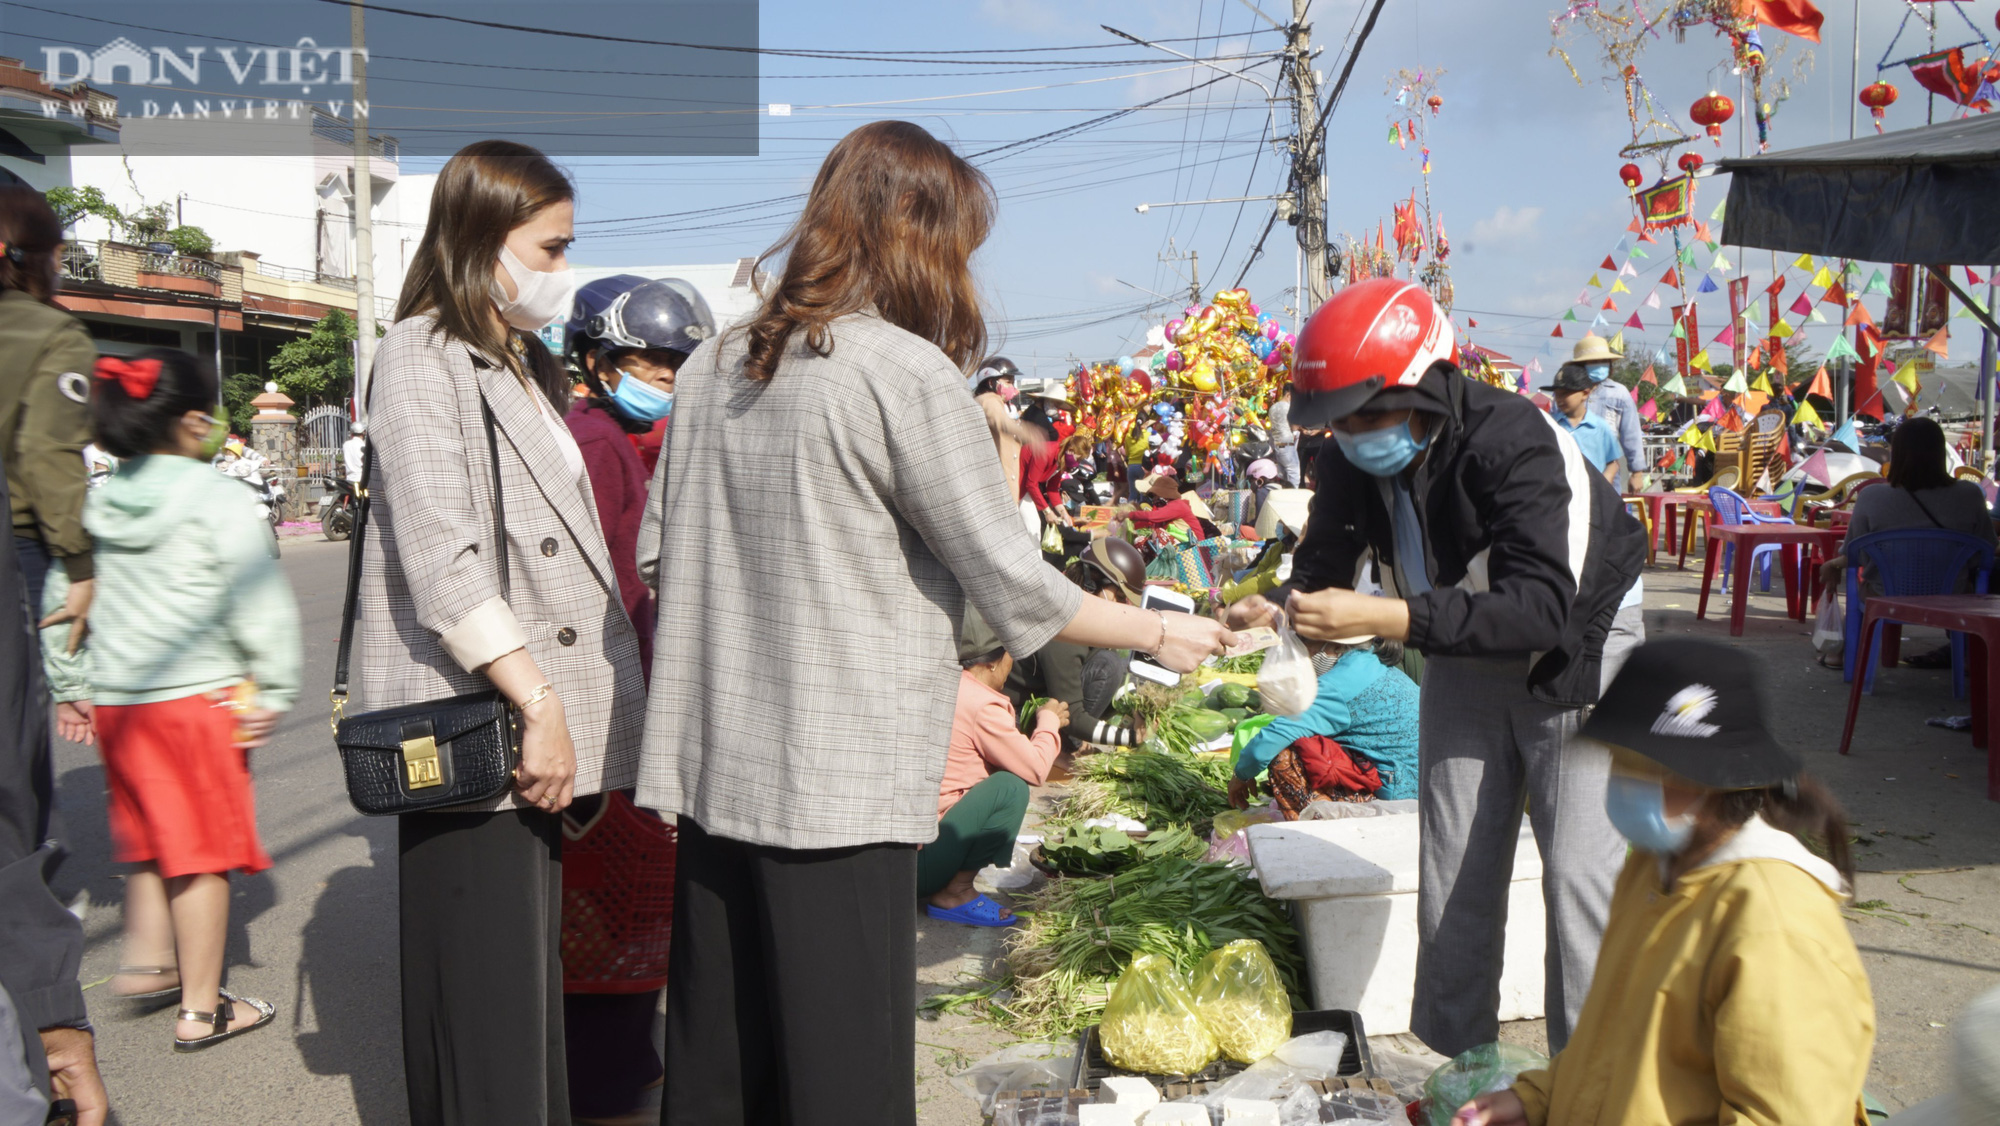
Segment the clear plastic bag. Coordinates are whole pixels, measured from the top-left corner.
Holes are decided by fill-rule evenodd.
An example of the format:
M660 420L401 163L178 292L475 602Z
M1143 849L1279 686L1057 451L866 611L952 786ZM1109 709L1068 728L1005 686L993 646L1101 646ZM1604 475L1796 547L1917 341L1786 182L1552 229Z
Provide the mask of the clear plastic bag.
M1046 523L1041 535L1040 546L1043 552L1051 554L1061 554L1064 549L1064 543L1057 525L1052 523Z
M1845 618L1838 590L1828 589L1818 614L1812 635L1812 643L1816 651L1823 656L1841 653L1844 645L1844 630Z
M1208 953L1195 973L1193 992L1196 1010L1214 1035L1222 1054L1244 1064L1254 1064L1291 1039L1292 1017L1289 995L1279 974L1261 942L1243 938Z
M1296 716L1311 706L1317 696L1317 678L1311 658L1303 643L1291 629L1283 613L1279 612L1273 617L1272 628L1280 635L1277 645L1269 650L1258 675L1257 684L1263 710L1269 714L1279 716Z
M994 1115L997 1095L1002 1091L1054 1089L1060 1091L1069 1087L1074 1072L1074 1045L1022 1042L983 1058L951 1078L952 1085L980 1105L982 1115Z
M1312 1081L1336 1078L1347 1044L1345 1033L1323 1031L1292 1039L1244 1071L1210 1087L1207 1092L1195 1100L1212 1107L1221 1108L1223 1100L1231 1098L1275 1101L1286 1097Z
M1332 1093L1325 1101L1332 1121L1391 1122L1407 1123L1406 1106L1392 1098L1372 1091L1343 1090Z
M1160 955L1144 954L1135 958L1113 987L1099 1029L1100 1045L1108 1061L1126 1071L1167 1076L1190 1075L1215 1060L1219 1051L1214 1036L1200 1016L1186 987L1171 961Z
M1469 1049L1437 1069L1423 1085L1430 1126L1449 1126L1459 1108L1476 1096L1501 1090L1511 1086L1521 1072L1548 1066L1547 1058L1531 1049L1508 1043L1495 1042Z

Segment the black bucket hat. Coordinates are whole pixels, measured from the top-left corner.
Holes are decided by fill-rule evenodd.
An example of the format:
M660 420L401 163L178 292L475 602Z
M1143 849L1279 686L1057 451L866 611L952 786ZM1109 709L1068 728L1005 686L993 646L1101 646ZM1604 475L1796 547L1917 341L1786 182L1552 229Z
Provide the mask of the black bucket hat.
M1594 386L1584 365L1573 363L1565 363L1559 367L1553 381L1541 387L1541 391L1590 391Z
M1581 730L1582 736L1639 754L1679 776L1703 786L1723 790L1752 789L1782 784L1801 773L1801 758L1777 742L1766 725L1755 664L1745 650L1689 638L1645 644L1634 651Z

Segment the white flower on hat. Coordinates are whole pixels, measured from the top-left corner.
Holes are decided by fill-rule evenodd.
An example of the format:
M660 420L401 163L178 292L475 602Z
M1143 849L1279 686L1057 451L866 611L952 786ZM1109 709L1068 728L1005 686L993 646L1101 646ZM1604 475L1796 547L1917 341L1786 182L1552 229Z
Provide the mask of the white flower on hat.
M1709 737L1719 732L1722 728L1702 721L1718 704L1714 689L1704 684L1691 684L1669 697L1661 714L1651 725L1651 733L1682 737Z

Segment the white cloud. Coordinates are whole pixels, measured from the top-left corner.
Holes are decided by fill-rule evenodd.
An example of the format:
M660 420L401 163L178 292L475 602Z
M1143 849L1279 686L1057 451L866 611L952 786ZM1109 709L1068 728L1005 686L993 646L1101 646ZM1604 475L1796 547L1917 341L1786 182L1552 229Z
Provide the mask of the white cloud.
M1525 239L1535 234L1544 209L1540 207L1515 208L1502 205L1491 215L1475 222L1471 232L1473 241L1479 244L1507 244Z

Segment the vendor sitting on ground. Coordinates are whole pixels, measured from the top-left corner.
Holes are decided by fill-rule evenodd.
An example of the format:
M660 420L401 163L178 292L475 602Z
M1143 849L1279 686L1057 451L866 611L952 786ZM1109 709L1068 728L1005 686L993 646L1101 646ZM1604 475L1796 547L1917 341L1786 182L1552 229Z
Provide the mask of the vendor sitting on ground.
M1298 716L1277 718L1264 727L1241 751L1228 792L1235 808L1247 808L1257 776L1267 771L1290 778L1292 764L1279 761L1284 756L1298 756L1296 767L1313 790L1335 798L1327 764L1318 757L1319 746L1307 748L1316 754L1304 754L1296 745L1315 736L1333 740L1353 763L1339 788L1351 793L1362 788L1351 781L1372 773L1379 782L1372 795L1384 800L1415 799L1418 795L1418 748L1419 688L1397 665L1402 659L1402 644L1368 637L1351 637L1325 643L1305 641L1319 675L1314 703ZM1280 793L1281 805L1295 815L1294 803Z
M1852 1123L1870 1121L1861 1101L1876 1022L1869 981L1841 912L1853 886L1847 822L1837 802L1767 730L1754 660L1744 649L1678 638L1637 649L1582 728L1580 736L1612 747L1613 765L1605 802L1610 819L1633 848L1616 885L1591 987L1570 1043L1543 1069L1525 1072L1509 1090L1479 1096L1456 1113L1453 1126L1663 1126L1691 1122Z
M1145 734L1110 713L1109 705L1128 679L1130 651L1092 648L1056 639L1027 660L1015 663L1006 683L1007 696L1017 702L1036 695L1064 703L1069 717L1062 733L1077 742L1125 748L1144 741ZM1145 564L1137 548L1126 541L1106 538L1092 541L1080 557L1065 570L1064 575L1090 595L1129 605L1138 605L1143 595Z
M918 852L917 884L931 918L977 926L1009 926L1015 921L1011 912L974 888L977 871L989 865L1009 866L1028 804L1030 784L1042 784L1061 749L1060 730L1069 721L1068 709L1061 701L1049 700L1035 715L1033 736L1020 733L1014 707L1001 690L1013 665L1011 657L976 612L969 611L959 648L962 670L940 797L938 836Z
M1138 481L1135 486L1136 493L1153 498L1155 505L1128 512L1124 518L1130 526L1146 529L1163 528L1180 519L1188 525L1195 539L1211 538L1218 534L1213 513L1201 499L1191 492L1184 494L1170 469L1163 469Z

